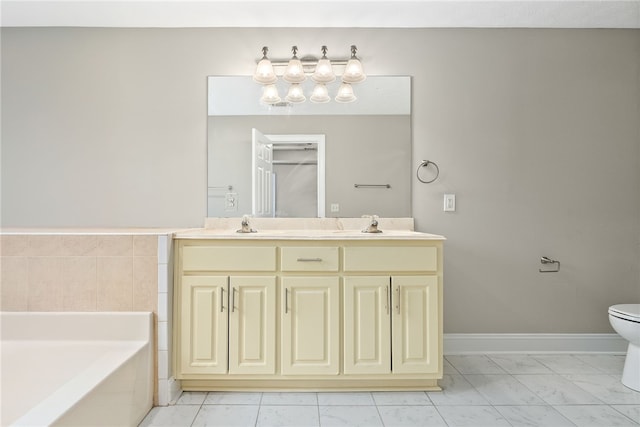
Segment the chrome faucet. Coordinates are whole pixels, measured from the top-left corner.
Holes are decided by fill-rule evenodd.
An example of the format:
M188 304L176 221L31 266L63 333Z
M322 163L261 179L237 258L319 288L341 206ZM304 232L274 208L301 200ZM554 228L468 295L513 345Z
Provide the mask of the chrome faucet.
M378 229L378 216L376 215L366 215L362 217L366 217L370 218L370 222L368 226L361 232L365 233L381 233L382 231Z
M245 215L242 217L241 228L235 232L242 233L252 233L257 231L251 228L248 215Z

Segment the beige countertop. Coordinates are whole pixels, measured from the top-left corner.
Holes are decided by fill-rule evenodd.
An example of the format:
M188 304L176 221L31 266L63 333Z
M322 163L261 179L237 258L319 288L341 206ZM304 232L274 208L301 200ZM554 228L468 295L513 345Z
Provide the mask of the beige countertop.
M202 228L177 232L174 236L177 239L219 239L223 240L234 239L240 240L244 239L251 240L396 240L400 239L407 240L446 240L443 236L425 233L406 230L384 230L380 233L365 233L360 230L333 230L319 229L261 230L251 233L240 233L233 229L210 229Z

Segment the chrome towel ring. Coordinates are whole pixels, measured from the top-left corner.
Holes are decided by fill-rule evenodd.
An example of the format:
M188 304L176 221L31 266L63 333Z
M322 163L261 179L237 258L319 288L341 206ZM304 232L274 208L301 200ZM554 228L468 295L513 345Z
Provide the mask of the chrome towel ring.
M419 181L426 184L434 182L438 177L439 175L439 169L438 165L434 162L429 160L423 160L421 164L418 167L416 171L416 176ZM420 169L423 167L427 168L429 165L433 165L436 169L436 173L434 178L430 180L423 180L420 176Z

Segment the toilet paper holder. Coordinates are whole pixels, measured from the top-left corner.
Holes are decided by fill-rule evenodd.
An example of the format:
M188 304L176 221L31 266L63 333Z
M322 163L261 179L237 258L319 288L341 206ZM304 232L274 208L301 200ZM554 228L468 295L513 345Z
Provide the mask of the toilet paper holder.
M544 265L548 265L550 264L555 265L555 269L539 269L539 272L544 273L559 272L560 268L560 262L558 261L545 256L541 257L540 262Z

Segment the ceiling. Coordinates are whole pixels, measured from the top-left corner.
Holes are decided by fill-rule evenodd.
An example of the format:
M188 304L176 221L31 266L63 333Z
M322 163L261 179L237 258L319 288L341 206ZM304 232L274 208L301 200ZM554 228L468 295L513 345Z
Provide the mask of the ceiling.
M128 27L352 27L407 28L478 27L501 28L507 27L526 28L640 28L640 0L387 0L282 0L278 1L258 0L182 0L166 1L144 0L133 1L121 0L0 0L0 22L3 27L22 26Z

